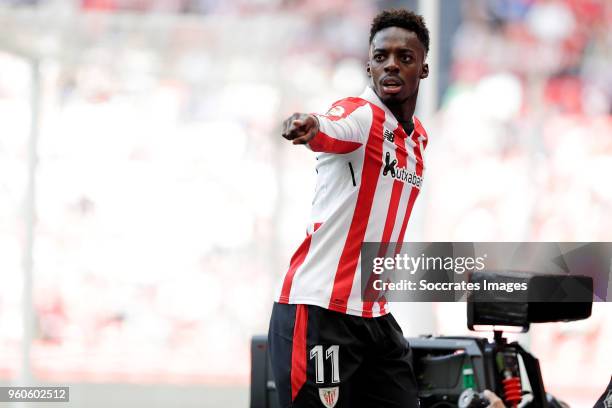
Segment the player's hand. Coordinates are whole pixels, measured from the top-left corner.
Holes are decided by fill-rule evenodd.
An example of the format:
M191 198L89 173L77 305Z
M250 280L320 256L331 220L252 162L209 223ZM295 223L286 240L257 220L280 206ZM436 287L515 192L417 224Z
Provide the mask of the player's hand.
M505 406L503 402L496 394L489 390L484 390L483 394L484 394L485 399L486 397L489 401L489 406L488 404L487 408L505 408Z
M301 113L295 113L283 122L283 128L282 135L286 140L291 140L294 145L307 143L319 132L319 123L315 116Z

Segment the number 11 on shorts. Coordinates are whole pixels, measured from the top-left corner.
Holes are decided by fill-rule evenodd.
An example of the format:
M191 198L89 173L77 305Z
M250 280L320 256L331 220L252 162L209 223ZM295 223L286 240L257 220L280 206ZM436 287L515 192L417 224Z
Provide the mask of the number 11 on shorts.
M315 358L315 371L316 383L324 383L324 370L323 345L315 345L310 352L310 359ZM325 353L325 359L327 360L331 358L332 378L332 383L340 383L339 368L339 345L333 345L328 347Z

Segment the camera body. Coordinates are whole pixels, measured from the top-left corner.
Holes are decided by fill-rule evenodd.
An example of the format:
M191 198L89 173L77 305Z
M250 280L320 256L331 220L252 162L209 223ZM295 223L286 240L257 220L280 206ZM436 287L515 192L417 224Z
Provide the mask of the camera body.
M515 342L508 344L499 331L495 332L494 341L478 337L426 337L408 338L413 354L413 363L422 407L454 407L461 406L462 395L467 389L478 393L488 389L494 392L504 400L505 405L509 407L518 405L527 394L530 407L548 407L546 392L544 388L538 360ZM475 394L473 404L464 406L478 406Z

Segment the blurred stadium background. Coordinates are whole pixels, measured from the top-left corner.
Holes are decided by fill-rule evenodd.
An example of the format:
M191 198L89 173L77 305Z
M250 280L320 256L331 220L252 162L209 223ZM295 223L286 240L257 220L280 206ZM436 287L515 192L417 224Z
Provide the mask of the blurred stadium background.
M266 332L274 289L303 234L314 184L313 155L283 142L279 135L281 119L295 111L325 111L332 101L362 91L369 24L378 9L405 6L424 12L432 33L431 78L422 84L418 113L430 135L427 180L407 234L410 241L611 241L612 233L612 0L423 0L419 1L275 0L0 0L0 353L0 384L70 384L72 407L247 407L248 399L250 335ZM591 407L608 382L612 371L612 309L609 303L597 303L591 319L570 324L539 325L518 339L540 359L546 387L573 407ZM394 309L406 334L466 334L464 304L397 304Z

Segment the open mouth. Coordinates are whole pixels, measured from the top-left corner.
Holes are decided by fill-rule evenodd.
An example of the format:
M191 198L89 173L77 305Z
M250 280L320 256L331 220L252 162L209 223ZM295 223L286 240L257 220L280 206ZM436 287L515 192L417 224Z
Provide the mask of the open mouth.
M390 94L395 94L400 92L403 85L402 81L400 79L396 78L385 78L381 83L383 92Z

